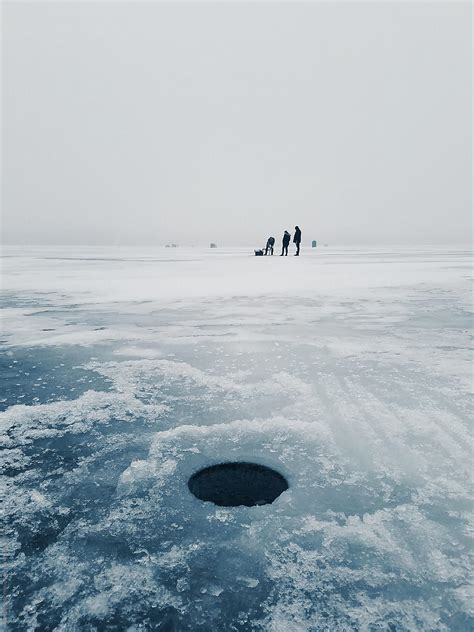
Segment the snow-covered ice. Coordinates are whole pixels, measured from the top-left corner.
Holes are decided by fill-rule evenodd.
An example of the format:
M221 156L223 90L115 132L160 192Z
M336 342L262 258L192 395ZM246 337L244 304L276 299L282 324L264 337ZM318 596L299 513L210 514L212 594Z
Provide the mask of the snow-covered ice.
M1 398L4 578L4 623L9 630L112 630L309 632L319 630L468 630L474 627L472 580L472 479L470 330L471 326L470 251L453 247L322 249L303 251L302 258L254 257L240 249L25 248L4 248L2 268ZM241 460L270 466L285 476L290 486L272 505L223 508L197 499L188 491L187 480L196 470L215 463Z

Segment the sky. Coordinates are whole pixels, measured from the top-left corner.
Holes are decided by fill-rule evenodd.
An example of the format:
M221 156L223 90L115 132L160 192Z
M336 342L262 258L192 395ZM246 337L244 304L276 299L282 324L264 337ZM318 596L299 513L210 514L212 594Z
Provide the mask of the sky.
M470 3L454 2L247 2L181 2L3 2L2 39L2 243L11 244L161 245L170 242L186 245L262 245L270 234L277 238L298 224L303 232L303 243L314 239L332 244L392 244L465 243L471 240L472 176L472 24Z

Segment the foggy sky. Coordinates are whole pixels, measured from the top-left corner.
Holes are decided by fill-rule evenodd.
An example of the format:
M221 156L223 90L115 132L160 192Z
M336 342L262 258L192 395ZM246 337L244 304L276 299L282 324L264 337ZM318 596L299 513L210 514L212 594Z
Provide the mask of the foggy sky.
M12 3L3 4L2 153L2 239L4 243L59 244L160 244L173 241L183 244L261 245L270 233L280 239L282 231L300 224L305 242L313 238L334 244L469 242L471 223L471 3L176 3L100 2Z

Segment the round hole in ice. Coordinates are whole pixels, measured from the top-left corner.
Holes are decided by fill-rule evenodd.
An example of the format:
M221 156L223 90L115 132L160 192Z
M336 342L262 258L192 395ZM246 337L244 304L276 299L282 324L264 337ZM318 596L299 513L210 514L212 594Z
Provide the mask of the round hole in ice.
M272 503L281 493L288 489L288 482L280 473L266 466L248 462L228 462L210 466L195 472L189 480L188 485L189 489L198 499L211 502L220 506L252 506Z

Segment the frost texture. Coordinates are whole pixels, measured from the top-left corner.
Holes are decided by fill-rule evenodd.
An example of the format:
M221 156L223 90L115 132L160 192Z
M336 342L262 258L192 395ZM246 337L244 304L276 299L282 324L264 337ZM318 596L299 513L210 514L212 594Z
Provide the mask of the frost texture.
M325 251L294 260L246 257L240 252L181 250L165 257L152 251L33 250L26 255L10 248L4 263L4 308L1 372L6 385L2 401L2 473L6 615L7 630L142 630L306 632L321 630L467 630L473 627L471 574L472 552L470 397L468 253L456 250ZM202 502L189 493L186 482L194 471L220 461L256 461L285 475L291 487L269 506L225 508Z

